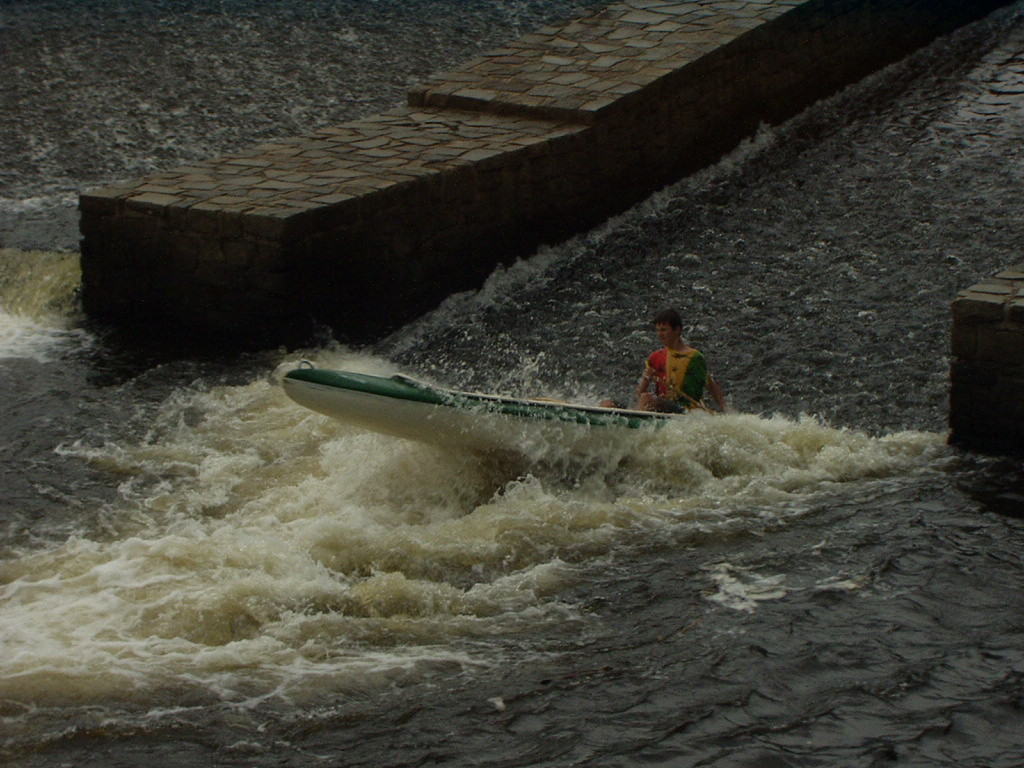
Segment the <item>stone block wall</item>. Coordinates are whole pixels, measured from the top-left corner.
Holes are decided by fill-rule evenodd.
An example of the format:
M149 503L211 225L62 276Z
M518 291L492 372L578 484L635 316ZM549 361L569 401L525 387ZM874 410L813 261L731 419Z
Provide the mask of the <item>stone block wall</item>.
M952 350L950 402L950 441L957 445L989 451L1024 452L1024 264L1006 270L961 292L953 303Z
M777 122L946 31L1001 5L1004 0L626 0L564 26L545 28L413 88L407 107L81 195L83 300L87 313L127 326L165 327L207 343L262 346L302 340L316 325L329 326L342 340L373 336L433 306L451 292L477 285L500 261L591 227L685 174L713 161L764 122Z

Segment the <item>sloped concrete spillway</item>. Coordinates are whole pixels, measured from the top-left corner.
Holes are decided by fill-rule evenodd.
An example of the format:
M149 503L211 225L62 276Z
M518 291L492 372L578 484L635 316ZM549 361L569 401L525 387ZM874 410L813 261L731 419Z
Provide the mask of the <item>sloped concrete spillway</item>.
M258 345L300 339L317 325L326 325L344 339L365 336L425 310L449 292L475 285L503 258L589 228L669 182L716 159L763 122L780 122L816 100L945 33L1004 4L1004 0L689 0L628 0L559 28L545 28L415 87L406 106L353 122L81 195L83 302L88 313L126 325L165 326L231 344Z

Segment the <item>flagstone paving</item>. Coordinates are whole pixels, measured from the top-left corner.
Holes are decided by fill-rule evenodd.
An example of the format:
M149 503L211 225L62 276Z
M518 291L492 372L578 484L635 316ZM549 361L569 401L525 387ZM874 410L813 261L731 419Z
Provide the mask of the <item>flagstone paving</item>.
M411 105L470 108L516 114L591 122L617 102L723 46L747 32L803 4L805 0L711 0L692 2L671 2L667 0L627 0L562 27L546 27L466 63L457 70L434 76L410 92Z
M138 206L161 207L185 206L195 211L245 213L286 217L299 212L335 205L407 182L475 164L495 156L524 149L555 137L579 131L578 126L489 114L399 108L379 115L320 130L309 135L267 143L243 152L163 172L92 193L85 205L120 199Z

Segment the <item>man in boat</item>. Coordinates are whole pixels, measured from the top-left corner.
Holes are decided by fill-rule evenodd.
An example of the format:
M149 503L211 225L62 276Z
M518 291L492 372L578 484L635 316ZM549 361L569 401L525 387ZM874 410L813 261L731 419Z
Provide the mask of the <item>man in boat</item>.
M727 411L727 405L721 388L708 371L706 360L702 353L685 342L682 337L682 319L674 309L667 309L657 314L653 321L658 336L664 347L652 353L646 361L644 373L637 387L637 402L635 407L640 410L674 413L682 413L697 408L705 408L702 402L705 392L709 392L721 411ZM601 404L607 407L615 407L612 401L606 401ZM654 394L648 391L652 382L655 386Z

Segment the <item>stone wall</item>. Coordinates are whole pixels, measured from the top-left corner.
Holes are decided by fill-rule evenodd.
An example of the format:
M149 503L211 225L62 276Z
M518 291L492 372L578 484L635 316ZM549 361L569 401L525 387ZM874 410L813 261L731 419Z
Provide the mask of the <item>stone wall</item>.
M953 320L950 407L951 443L991 451L1006 450L1017 452L1024 451L1024 264L1008 269L960 293L952 305Z
M424 82L409 94L409 105L383 114L81 195L83 302L88 313L129 326L164 326L206 342L260 345L299 340L316 325L326 325L343 339L371 336L432 306L450 292L476 285L503 259L587 229L689 172L713 161L764 122L777 122L935 37L1002 4L1002 0L627 0L564 26L545 28Z

